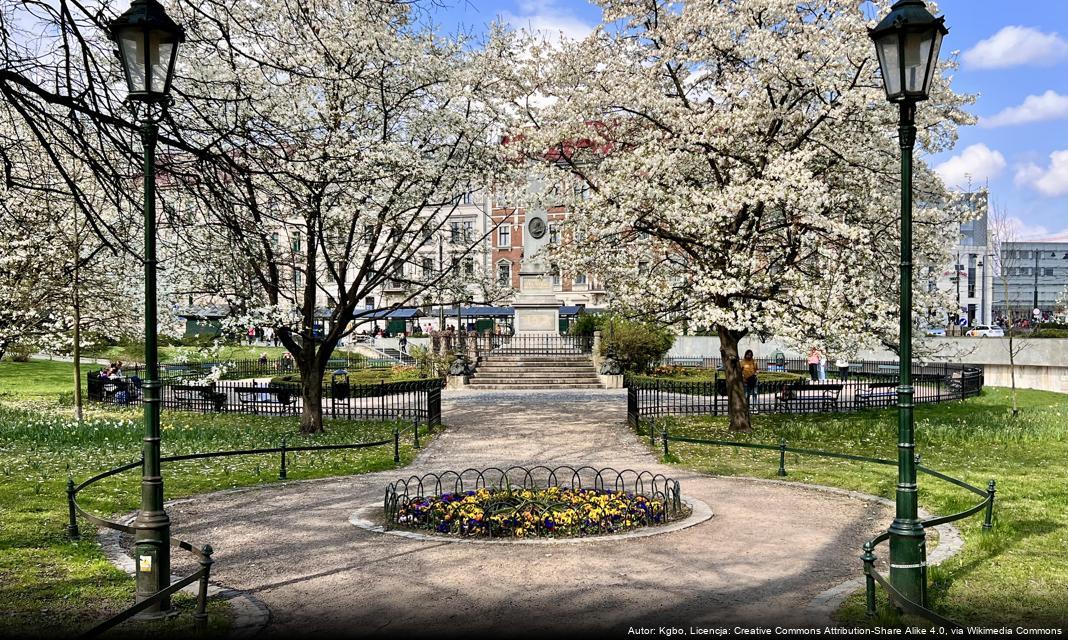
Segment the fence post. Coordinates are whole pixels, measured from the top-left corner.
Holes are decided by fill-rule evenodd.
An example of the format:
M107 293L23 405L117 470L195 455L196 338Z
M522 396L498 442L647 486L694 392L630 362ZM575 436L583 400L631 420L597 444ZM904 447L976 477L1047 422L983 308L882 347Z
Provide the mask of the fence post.
M992 527L992 518L996 489L996 483L994 479L988 481L988 496L984 520L982 527L985 530L990 530Z
M66 489L68 505L69 519L69 523L66 527L66 532L70 540L79 540L80 536L75 505L75 497L76 493L73 478L69 474Z
M285 435L283 435L280 446L281 450L279 477L280 480L287 480L287 463L286 448L287 444Z
M394 446L394 462L395 464L400 462L399 447L399 429L395 428L393 432Z
M876 614L875 579L872 573L874 570L873 565L876 559L873 550L873 546L871 542L865 542L863 546L864 553L861 558L864 563L864 569L866 588L866 613L868 617L874 617Z
M780 456L779 457L779 468L777 474L780 477L785 477L787 474L785 467L785 457L787 446L787 441L783 437L780 442L779 449Z
M427 394L428 420L428 429L434 426L439 426L441 423L441 387L439 381L431 381Z
M718 368L713 369L714 374L714 378L712 384L712 394L713 416L718 416Z
M670 456L669 447L668 432L666 423L662 429L661 435L663 446L663 452L665 460Z
M633 428L637 429L640 420L640 416L638 402L638 391L633 380L629 380L627 388L627 401L628 405L627 409L628 425Z
M413 444L415 449L421 449L419 438L419 423L418 419L415 420L413 420L413 438L414 442Z
M199 587L197 599L196 611L193 616L194 620L194 626L197 632L204 633L207 628L207 619L206 606L208 593L208 587L211 567L214 561L212 557L213 549L210 544L205 544L201 551L202 555L199 561L200 565L204 572L199 581Z

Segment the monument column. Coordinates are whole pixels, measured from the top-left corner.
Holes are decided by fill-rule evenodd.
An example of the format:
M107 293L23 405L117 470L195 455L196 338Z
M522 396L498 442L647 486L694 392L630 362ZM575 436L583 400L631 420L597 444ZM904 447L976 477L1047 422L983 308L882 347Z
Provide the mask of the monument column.
M523 255L520 265L520 290L513 305L515 312L515 331L517 336L554 336L559 334L559 309L561 305L554 292L552 280L549 274L545 257L545 249L548 244L548 215L544 209L534 209L527 212L523 237Z

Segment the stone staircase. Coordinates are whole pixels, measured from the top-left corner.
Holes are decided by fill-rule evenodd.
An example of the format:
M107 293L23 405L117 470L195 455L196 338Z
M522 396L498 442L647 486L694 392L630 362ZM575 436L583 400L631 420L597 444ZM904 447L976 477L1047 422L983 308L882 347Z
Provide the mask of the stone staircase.
M482 359L474 376L470 378L468 388L490 390L506 389L525 390L548 389L603 389L589 354L511 354L506 353L492 353Z

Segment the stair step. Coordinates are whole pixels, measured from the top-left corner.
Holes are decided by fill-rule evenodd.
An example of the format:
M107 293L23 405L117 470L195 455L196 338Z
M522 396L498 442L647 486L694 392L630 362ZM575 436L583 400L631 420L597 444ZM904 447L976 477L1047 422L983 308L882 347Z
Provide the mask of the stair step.
M506 367L481 365L476 368L479 373L517 373L521 372L534 373L541 375L569 375L575 373L595 372L595 368L591 366L573 367L568 368L562 367Z
M537 384L479 384L473 381L466 387L469 388L483 390L542 390L565 389L604 389L600 384Z

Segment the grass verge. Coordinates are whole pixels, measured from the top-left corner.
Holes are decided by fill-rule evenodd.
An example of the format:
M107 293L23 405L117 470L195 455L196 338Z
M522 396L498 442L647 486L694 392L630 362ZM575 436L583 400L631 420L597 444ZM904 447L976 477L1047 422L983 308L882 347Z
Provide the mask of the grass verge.
M935 610L966 625L1064 627L1068 622L1068 395L1028 390L1019 391L1022 413L1013 419L1008 389L987 389L981 397L959 402L916 407L917 452L921 454L924 465L981 487L991 478L998 482L993 531L982 531L980 515L955 523L965 539L964 551L930 571L930 601ZM671 433L690 437L776 444L784 437L790 446L883 458L896 459L896 409L837 415L755 415L753 434L730 433L723 417L669 418L663 421ZM897 471L892 467L793 454L786 455L787 480L833 486L893 498ZM706 473L774 478L779 464L777 452L671 442L670 462ZM979 502L979 497L936 479L920 475L920 506L937 515L953 514ZM862 594L855 594L839 612L841 622L866 624ZM899 625L916 622L885 613L872 623ZM859 549L842 549L842 553L859 555ZM877 553L885 559L887 548L882 544ZM885 596L879 608L887 612Z
M73 543L63 535L67 519L65 488L68 466L77 481L139 457L142 429L140 412L91 406L89 418L80 426L63 410L53 407L32 408L0 405L0 636L72 636L132 604L134 582L106 560L87 522L80 523L85 539ZM234 415L205 415L168 411L162 415L163 455L277 446L284 434L291 446L365 442L391 438L394 423L329 422L326 433L311 437L297 436L297 419ZM278 455L262 455L167 463L164 470L167 499L232 488L278 481ZM392 446L349 451L288 453L288 480L295 480L354 474L395 468ZM78 502L89 511L106 516L132 512L139 504L139 477L136 469L102 481L84 490ZM185 636L192 630L188 615L182 620L140 629L142 634ZM401 465L407 464L414 456L410 435L401 442ZM225 613L225 604L216 603L212 610ZM191 599L182 606L191 611ZM213 541L192 540L196 545Z

